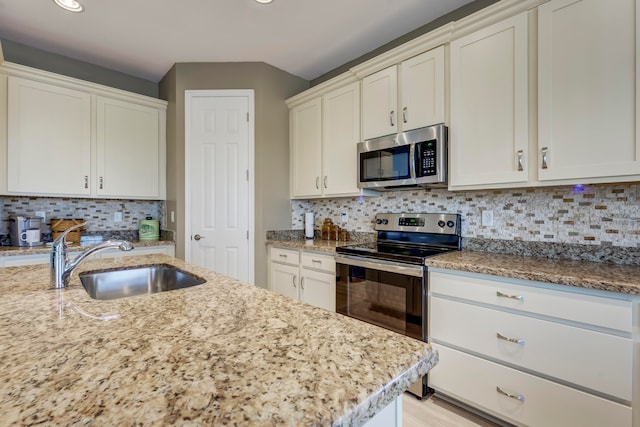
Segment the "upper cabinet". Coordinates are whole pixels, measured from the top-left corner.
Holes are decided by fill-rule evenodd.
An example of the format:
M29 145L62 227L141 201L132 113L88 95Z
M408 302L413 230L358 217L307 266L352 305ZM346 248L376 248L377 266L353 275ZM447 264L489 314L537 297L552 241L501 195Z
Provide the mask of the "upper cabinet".
M119 197L125 195L132 198L162 198L160 174L164 173L162 166L164 149L160 135L160 114L158 109L129 102L101 97L97 97L97 194L106 197Z
M91 96L84 92L14 77L8 77L8 103L7 190L12 193L45 193L88 196L90 192L89 183L91 154L90 150L91 134Z
M628 176L640 175L640 137L637 131L639 108L637 86L638 33L636 27L638 10L636 0L619 0L612 3L599 0L554 0L538 7L538 153L537 158L538 179L542 181L565 179L580 180L608 177L614 180L629 180Z
M357 187L357 144L360 140L360 87L358 82L353 82L347 85L326 92L298 105L293 106L290 111L291 187L291 198L341 197L362 195L363 191Z
M0 179L0 193L15 195L61 196L108 198L165 199L166 166L165 150L166 102L41 71L5 63L0 70L0 95L7 103L7 131L0 138L0 149L6 147L6 175Z
M522 182L527 182L528 118L527 37L527 13L522 13L475 32L451 42L451 121L449 131L450 173L449 177L450 187L469 185Z
M362 119L363 139L368 139L445 122L445 49L443 45L439 47L367 76L362 79Z

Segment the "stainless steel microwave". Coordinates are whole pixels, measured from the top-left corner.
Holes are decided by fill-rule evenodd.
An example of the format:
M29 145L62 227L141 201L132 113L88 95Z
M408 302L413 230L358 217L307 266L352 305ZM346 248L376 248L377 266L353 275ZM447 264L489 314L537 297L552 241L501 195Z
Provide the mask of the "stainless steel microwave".
M426 127L365 141L358 144L358 187L379 190L390 190L402 187L431 186L436 187L445 187L447 183L447 144L448 128L443 124Z

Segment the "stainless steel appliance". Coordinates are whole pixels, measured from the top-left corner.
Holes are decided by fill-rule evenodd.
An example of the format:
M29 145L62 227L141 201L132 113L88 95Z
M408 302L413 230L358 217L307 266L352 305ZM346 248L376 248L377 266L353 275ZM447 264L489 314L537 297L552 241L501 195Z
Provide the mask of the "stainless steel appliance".
M447 142L448 130L445 125L441 124L365 141L358 144L358 187L363 188L371 188L379 191L397 189L401 187L416 187L420 186L443 187L447 185Z
M377 242L340 247L336 248L336 308L339 313L422 340L427 342L427 306L426 302L428 279L425 259L451 251L461 249L461 220L459 214L405 213L401 214L384 213L376 215L375 226ZM426 376L408 390L419 397L424 397L427 392Z
M30 247L43 245L40 235L41 227L43 219L41 217L29 216L13 216L9 218L10 238L12 246ZM25 238L27 233L31 236L37 234L37 238L33 239L29 238L30 239ZM36 229L38 233L34 233ZM33 230L30 233L29 230Z

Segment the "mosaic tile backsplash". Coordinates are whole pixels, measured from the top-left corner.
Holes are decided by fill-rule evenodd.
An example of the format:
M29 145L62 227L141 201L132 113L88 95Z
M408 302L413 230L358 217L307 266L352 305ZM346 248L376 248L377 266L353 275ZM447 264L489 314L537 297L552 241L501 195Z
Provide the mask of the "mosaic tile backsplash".
M88 199L36 197L21 197L1 196L0 201L0 228L0 233L8 233L9 225L8 218L15 215L26 216L35 216L37 211L44 211L46 216L46 225L50 223L51 218L84 219L89 223L85 226L86 234L95 234L133 231L137 232L140 220L149 216L161 220L161 229L164 224L164 202L160 201ZM122 222L114 222L114 212L122 212ZM50 231L48 227L44 232Z
M331 218L340 224L341 212L348 212L347 229L364 232L372 232L376 212L400 212L459 213L462 217L462 236L469 239L490 239L588 245L598 245L634 248L640 248L640 184L627 184L578 186L574 187L544 187L536 188L451 192L441 189L422 189L382 193L377 197L292 201L292 229L304 229L304 212L315 212L315 229L319 228L324 218ZM482 210L493 210L493 226L483 226L481 220Z

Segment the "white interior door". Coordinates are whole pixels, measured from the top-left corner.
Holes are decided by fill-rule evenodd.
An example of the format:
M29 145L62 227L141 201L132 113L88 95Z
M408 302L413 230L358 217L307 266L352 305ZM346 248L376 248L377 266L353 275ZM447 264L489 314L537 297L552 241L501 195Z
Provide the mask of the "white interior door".
M186 118L185 122L186 196L185 257L187 261L246 282L253 283L253 187L250 183L253 175L253 90L211 90L207 91L186 91L185 102Z

